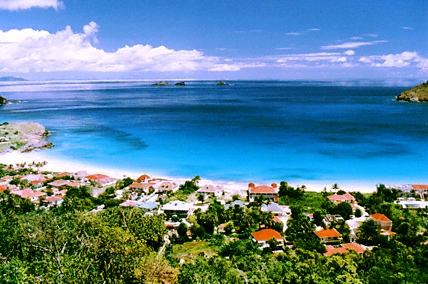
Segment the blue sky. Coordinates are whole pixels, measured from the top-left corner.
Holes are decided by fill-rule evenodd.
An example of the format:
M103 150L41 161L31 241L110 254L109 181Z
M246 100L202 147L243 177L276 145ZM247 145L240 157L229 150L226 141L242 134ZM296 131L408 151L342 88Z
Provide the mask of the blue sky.
M322 1L208 1L198 0L186 1L102 0L0 0L0 76L19 76L31 79L69 78L118 79L166 79L170 78L199 79L304 79L413 78L426 80L428 76L428 0L390 1L363 0L357 1L330 0Z

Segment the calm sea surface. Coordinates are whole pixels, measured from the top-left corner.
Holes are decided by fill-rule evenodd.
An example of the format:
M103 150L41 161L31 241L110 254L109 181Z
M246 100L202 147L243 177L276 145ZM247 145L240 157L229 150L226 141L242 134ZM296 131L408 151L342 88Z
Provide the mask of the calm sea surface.
M412 182L428 182L428 104L396 102L393 98L408 87L356 82L284 82L269 81L263 82L236 81L227 86L216 86L216 82L206 81L187 82L186 86L152 87L149 82L135 81L99 82L90 81L0 83L0 95L19 102L0 107L0 121L34 120L44 125L53 133L49 140L56 145L47 154L93 165L136 171L183 177L201 176L208 179L238 181L305 181L328 180L335 181Z

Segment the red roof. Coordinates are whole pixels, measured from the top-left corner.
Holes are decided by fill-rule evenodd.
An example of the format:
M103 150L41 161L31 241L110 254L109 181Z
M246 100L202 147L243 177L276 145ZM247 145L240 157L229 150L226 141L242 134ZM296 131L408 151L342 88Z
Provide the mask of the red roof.
M5 185L0 185L0 193L3 193L7 188L7 186Z
M144 183L133 182L131 185L129 185L130 188L141 189L145 189L150 186L150 184Z
M95 174L91 175L85 176L86 179L92 180L100 183L104 183L114 181L115 179L110 177L106 175L100 174Z
M370 215L371 218L376 221L385 222L391 222L391 220L383 214L379 213L374 214Z
M250 187L250 194L275 194L278 192L273 187L265 185L261 185L261 186L254 187Z
M335 201L355 201L355 199L351 194L347 193L346 193L342 195L336 195L327 196L328 199L334 202Z
M63 199L63 196L49 196L45 198L45 202L53 202Z
M328 246L326 246L327 252L324 253L325 256L330 256L337 253L343 254L348 252L351 250L353 250L357 252L358 253L364 253L364 248L360 245L356 243L347 243L341 245L343 246L336 248L330 245Z
M276 239L283 239L283 238L280 234L280 233L275 230L271 229L265 229L252 233L253 238L257 241L266 241L273 238Z
M349 250L351 250L351 249L357 252L358 253L364 253L365 250L360 244L356 243L346 243L341 245Z
M417 184L413 184L412 187L414 190L428 190L428 185Z
M315 233L319 238L334 237L341 237L341 235L337 230L333 228L334 229L329 229L325 230L315 231Z
M277 216L275 216L274 215L273 220L278 223L282 223L281 219Z

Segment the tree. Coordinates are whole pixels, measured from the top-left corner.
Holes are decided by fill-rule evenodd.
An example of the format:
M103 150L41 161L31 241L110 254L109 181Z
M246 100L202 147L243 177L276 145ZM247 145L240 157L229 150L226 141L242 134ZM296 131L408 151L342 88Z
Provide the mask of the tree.
M356 208L355 213L355 217L358 218L362 216L362 212L360 208Z
M333 209L333 213L342 216L345 220L349 220L351 215L353 214L353 210L350 204L346 202L341 202Z
M364 221L358 229L357 238L357 242L368 246L376 246L381 244L385 242L386 237L380 236L380 233L381 229L379 224L377 223L372 219L367 219L369 220Z
M325 252L325 247L321 243L320 239L314 233L315 229L314 225L310 221L302 212L300 208L296 207L291 207L291 217L287 222L288 227L285 233L287 241L292 242L294 247L302 248L308 250L314 250L321 253Z

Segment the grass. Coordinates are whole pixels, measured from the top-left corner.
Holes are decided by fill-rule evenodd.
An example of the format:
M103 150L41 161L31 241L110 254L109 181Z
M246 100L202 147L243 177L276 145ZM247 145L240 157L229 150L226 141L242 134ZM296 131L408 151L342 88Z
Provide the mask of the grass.
M187 260L197 256L199 253L203 252L205 256L212 257L210 256L217 255L216 251L217 247L211 244L209 241L202 240L200 241L196 241L188 242L181 244L174 244L173 246L173 250L171 256L172 256L179 259L183 258Z
M294 199L286 197L281 197L278 204L292 206L297 206L301 208L306 212L313 212L317 210L322 208L322 204L324 203L326 199L322 194L318 192L314 192L306 191L302 197L300 198Z

